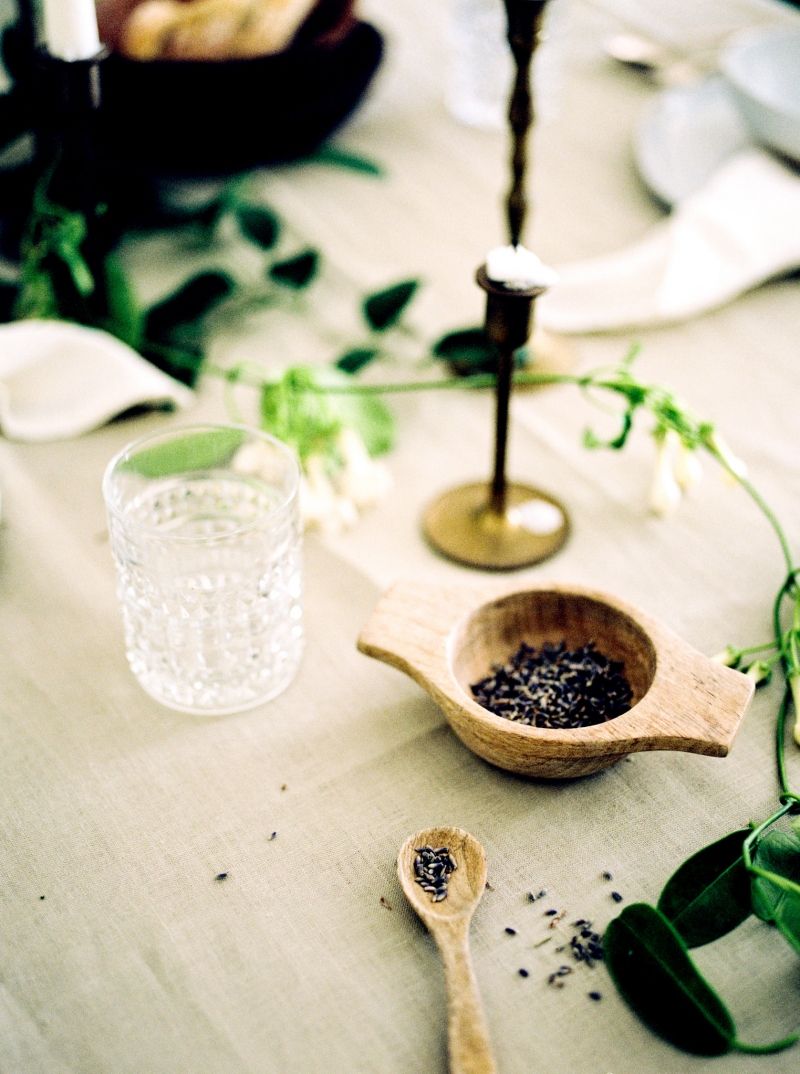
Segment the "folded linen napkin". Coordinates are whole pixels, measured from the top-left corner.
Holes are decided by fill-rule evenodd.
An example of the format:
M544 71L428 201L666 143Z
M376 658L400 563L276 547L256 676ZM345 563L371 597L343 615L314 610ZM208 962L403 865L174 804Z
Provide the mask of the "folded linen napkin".
M800 266L800 174L764 151L749 147L728 160L701 189L681 202L667 219L654 227L642 240L619 252L559 268L557 284L537 301L537 322L542 328L561 333L581 333L659 324L686 319L720 306L754 286Z
M24 320L0 326L0 429L7 438L25 441L52 441L75 437L100 426L129 408L143 404L188 407L193 399L193 392L154 367L127 345L104 331L67 322L43 320Z

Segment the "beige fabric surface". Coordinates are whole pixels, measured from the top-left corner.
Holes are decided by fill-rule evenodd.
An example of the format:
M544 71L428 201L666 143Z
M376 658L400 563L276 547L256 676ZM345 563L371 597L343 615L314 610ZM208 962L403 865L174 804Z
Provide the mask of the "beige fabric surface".
M492 407L489 396L458 393L399 398L394 494L348 534L306 541L308 647L300 674L288 692L265 707L229 718L199 719L164 710L140 692L125 663L99 484L107 459L130 438L186 418L150 414L59 445L0 444L4 520L0 532L0 1074L437 1074L446 1070L443 983L434 946L406 905L394 875L395 853L418 827L447 822L470 829L487 848L490 885L473 922L474 958L500 1072L562 1074L789 1074L798 1054L702 1060L681 1054L648 1033L618 999L603 967L578 967L559 991L545 980L560 963L543 910L552 907L604 927L617 910L609 891L653 902L670 872L692 850L769 811L775 798L772 727L778 689L760 691L726 760L657 753L636 756L597 776L572 783L525 781L487 766L458 743L436 708L409 679L356 653L354 640L383 586L401 576L473 583L481 576L436 558L419 537L420 512L437 491L489 473ZM370 5L390 41L387 62L368 104L341 138L386 163L382 182L320 168L285 168L262 177L265 196L365 291L404 276L423 274L427 284L414 314L424 337L483 316L473 269L502 235L505 139L455 126L441 105L443 12L420 0L406 0L390 10ZM763 640L782 567L774 536L741 494L712 473L673 519L656 522L645 510L653 446L641 435L621 457L584 452L579 439L587 422L602 432L611 422L567 388L515 396L510 470L564 496L573 517L574 535L558 558L518 578L573 581L607 589L655 614L705 652ZM776 282L703 319L642 334L641 374L672 385L701 413L717 420L795 539L800 529L797 441L797 279ZM659 217L630 167L629 140L638 112L654 90L604 62L599 43L617 19L575 0L557 117L536 132L531 229L538 252L551 263L597 254L632 240ZM797 1024L797 958L778 937L752 922L696 957L733 1009L743 1040L765 1042ZM218 342L219 358L253 356L277 363L316 357L301 330L276 327L267 315ZM144 292L164 289L183 270L174 251L155 242L127 256ZM613 336L578 340L574 361L585 368L619 359L631 340ZM194 417L225 417L223 395L211 381L203 385ZM789 754L795 787L800 785L800 756ZM532 904L526 892L549 892Z

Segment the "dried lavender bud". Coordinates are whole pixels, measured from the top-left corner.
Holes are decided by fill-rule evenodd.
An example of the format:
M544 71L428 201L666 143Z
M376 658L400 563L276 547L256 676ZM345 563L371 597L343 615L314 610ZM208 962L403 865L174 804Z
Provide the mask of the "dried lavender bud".
M557 729L577 728L601 723L621 715L631 707L632 693L621 662L612 660L597 650L592 642L575 650L568 650L564 642L558 644L546 643L538 649L523 642L506 664L494 666L491 675L470 686L476 701L497 715L525 725Z
M415 880L431 897L431 901L435 903L443 901L447 896L447 887L450 875L457 867L457 863L447 847L433 848L426 845L416 849L416 856L413 864Z

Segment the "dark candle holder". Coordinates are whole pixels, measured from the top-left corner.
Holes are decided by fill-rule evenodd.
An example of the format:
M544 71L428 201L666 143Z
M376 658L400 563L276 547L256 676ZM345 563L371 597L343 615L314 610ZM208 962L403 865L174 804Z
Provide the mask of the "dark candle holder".
M92 278L92 289L78 288L68 265L54 265L54 274L59 294L59 308L66 318L88 323L98 323L108 313L105 281L105 259L110 247L103 157L100 135L101 79L106 50L88 59L66 61L38 48L35 56L34 83L35 168L49 202L84 219L86 234L80 245L80 252Z
M483 265L477 272L477 282L487 294L485 332L497 351L495 443L494 471L489 486L482 482L469 484L444 493L426 511L422 528L429 543L445 556L466 565L489 570L508 570L529 566L548 558L561 548L570 532L567 511L555 497L527 484L509 483L506 474L508 428L515 352L527 342L531 333L534 299L546 289L537 285L520 291L490 280ZM527 210L525 181L528 164L527 135L534 118L530 87L530 68L547 0L505 0L508 17L508 40L517 69L509 107L509 122L512 138L511 171L512 180L506 203L510 245L518 246Z

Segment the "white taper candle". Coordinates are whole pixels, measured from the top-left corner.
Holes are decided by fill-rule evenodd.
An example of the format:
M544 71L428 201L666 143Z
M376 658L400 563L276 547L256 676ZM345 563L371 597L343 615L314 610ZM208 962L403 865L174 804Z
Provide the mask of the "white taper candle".
M44 22L44 42L49 54L67 61L72 61L89 59L97 55L101 48L94 0L44 0L43 8Z

